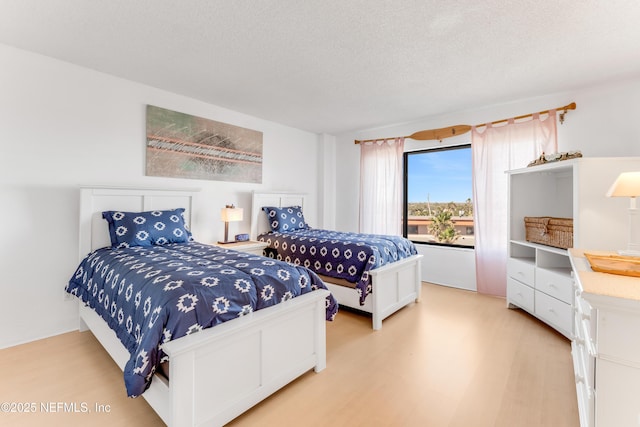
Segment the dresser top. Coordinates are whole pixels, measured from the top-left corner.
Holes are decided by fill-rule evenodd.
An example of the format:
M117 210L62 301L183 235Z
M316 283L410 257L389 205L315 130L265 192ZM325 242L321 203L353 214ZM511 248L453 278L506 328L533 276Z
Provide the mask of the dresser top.
M578 277L576 278L583 292L589 294L606 296L630 300L640 301L640 278L628 276L597 272L593 271L590 266L589 262L584 255L585 250L572 248L569 252L571 263ZM612 252L595 251L587 250L588 253L604 255L612 255Z

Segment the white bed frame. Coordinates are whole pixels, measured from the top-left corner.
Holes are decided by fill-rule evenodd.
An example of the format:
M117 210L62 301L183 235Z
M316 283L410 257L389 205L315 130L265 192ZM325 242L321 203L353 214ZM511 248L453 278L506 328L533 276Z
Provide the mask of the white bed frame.
M326 340L325 301L328 291L318 290L251 314L164 344L162 349L170 356L169 379L156 374L149 389L142 395L165 423L171 426L219 426L225 424L310 369L320 372L326 367ZM100 215L103 210L119 210L136 211L184 207L189 224L193 199L198 190L170 190L115 188L81 188L80 193L80 259L84 258L91 250L109 245L108 227ZM91 309L80 303L81 330L90 329L122 370L129 359L129 353L106 323Z
M360 305L359 296L356 289L351 288L329 282L324 277L325 283L339 304L372 314L372 326L375 331L381 329L383 320L400 309L413 302L418 302L421 295L421 254L412 256L370 271L372 278L372 292L366 299L364 305ZM251 237L254 241L260 233L271 231L266 215L262 212L262 207L267 206L283 207L299 205L304 209L306 195L298 193L274 192L265 193L253 192L251 219Z

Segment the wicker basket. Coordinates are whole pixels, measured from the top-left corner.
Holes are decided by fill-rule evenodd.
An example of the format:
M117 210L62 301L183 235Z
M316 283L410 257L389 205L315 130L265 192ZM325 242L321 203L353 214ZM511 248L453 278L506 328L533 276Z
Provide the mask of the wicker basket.
M573 247L573 220L569 218L537 217L524 217L525 227L525 241L566 249Z

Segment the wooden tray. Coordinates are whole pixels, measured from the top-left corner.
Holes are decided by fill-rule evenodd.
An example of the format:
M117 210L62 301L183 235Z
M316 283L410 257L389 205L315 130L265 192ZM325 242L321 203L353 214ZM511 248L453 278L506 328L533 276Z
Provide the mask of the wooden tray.
M592 270L599 272L621 275L627 276L640 277L640 257L616 255L600 255L588 253L584 253L591 266Z

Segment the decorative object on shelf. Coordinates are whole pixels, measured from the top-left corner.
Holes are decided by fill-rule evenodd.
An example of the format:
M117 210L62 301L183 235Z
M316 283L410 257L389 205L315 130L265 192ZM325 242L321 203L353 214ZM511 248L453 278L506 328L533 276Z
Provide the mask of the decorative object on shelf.
M593 271L627 276L640 277L640 257L634 256L610 255L605 255L589 253L585 252L584 255L588 260Z
M528 164L528 167L539 165L547 163L578 158L582 157L581 151L568 151L570 152L556 153L548 154L542 153L542 155Z
M229 222L242 221L243 217L243 208L237 208L232 204L228 205L221 209L221 219L225 222L225 226L224 241L220 241L217 243L224 244L229 243L233 243L236 241L228 241L228 232Z
M529 242L542 244L559 248L566 249L573 247L573 219L569 218L537 217L524 217L525 229L525 240Z
M249 234L244 233L242 234L238 234L235 236L235 240L238 242L242 242L250 240L249 239Z
M630 197L629 218L629 238L627 250L619 250L618 254L625 255L640 256L640 215L636 203L636 197L640 196L640 172L624 172L620 174L607 193L607 197Z

